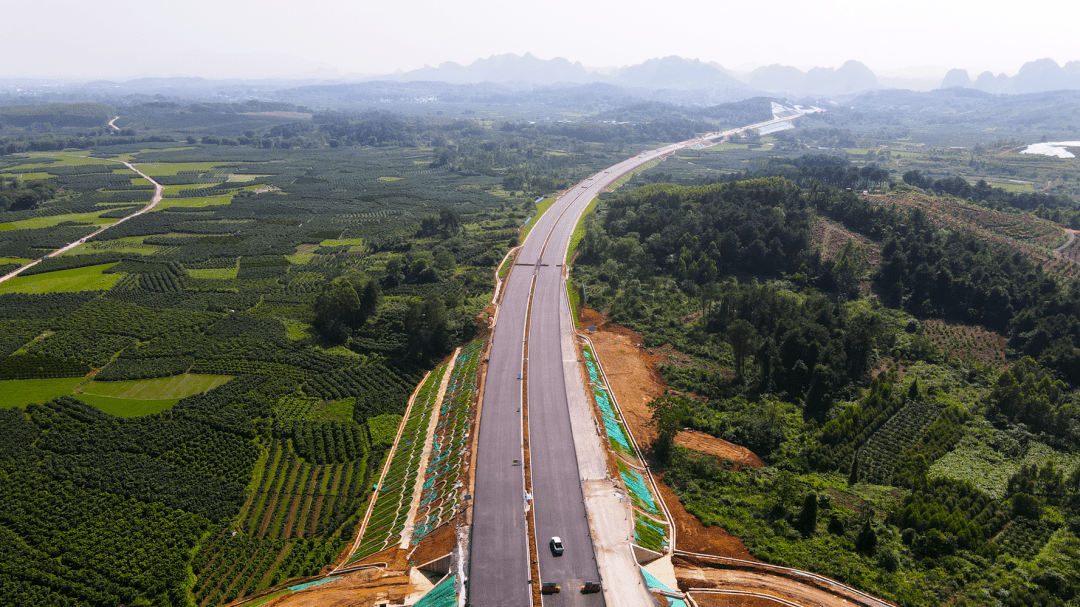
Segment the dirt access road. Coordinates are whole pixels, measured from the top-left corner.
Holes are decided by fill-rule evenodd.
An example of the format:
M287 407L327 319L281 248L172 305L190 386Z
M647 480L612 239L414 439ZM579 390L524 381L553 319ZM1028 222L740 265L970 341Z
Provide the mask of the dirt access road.
M136 212L124 217L113 223L104 226L92 233L66 245L5 275L0 278L0 284L18 275L27 269L36 265L46 258L56 257L73 249L83 244L93 237L117 225L134 217L150 211L161 202L163 194L163 186L139 170L129 162L123 161L113 161L121 163L155 186L155 192L149 204Z

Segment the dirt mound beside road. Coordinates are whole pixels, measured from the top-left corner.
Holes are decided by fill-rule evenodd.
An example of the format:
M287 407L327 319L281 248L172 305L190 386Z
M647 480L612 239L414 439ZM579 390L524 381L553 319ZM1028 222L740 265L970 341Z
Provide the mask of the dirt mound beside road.
M680 446L717 457L722 460L731 460L737 469L742 466L757 468L765 466L762 460L747 448L729 442L702 432L686 431L681 431L674 437L674 443Z

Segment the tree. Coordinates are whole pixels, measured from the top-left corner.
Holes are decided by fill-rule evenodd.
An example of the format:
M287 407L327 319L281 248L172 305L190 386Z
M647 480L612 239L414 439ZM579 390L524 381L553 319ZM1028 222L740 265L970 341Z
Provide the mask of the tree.
M798 528L804 537L808 537L814 534L816 529L818 514L818 499L816 493L810 492L806 497L798 518Z
M351 332L353 315L360 310L360 300L354 288L346 281L337 280L327 284L315 301L315 310L316 316L315 327L323 337L337 343L343 343L349 336Z
M746 357L755 351L758 339L757 331L746 319L738 319L729 325L727 329L727 341L731 345L735 360L736 374L739 379L743 378Z
M660 458L666 460L669 456L674 437L683 426L685 420L690 417L690 407L689 402L685 397L670 395L666 395L650 402L648 406L652 411L652 423L656 426L658 437L653 447Z
M871 523L869 517L864 523L857 536L855 544L857 550L864 555L869 556L873 554L876 548L878 540L877 535Z

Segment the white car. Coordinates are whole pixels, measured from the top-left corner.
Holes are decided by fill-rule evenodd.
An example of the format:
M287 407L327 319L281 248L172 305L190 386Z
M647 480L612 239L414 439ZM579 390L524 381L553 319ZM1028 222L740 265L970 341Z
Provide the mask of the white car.
M550 541L550 548L554 556L561 556L564 550L563 545L561 538L557 536L553 536Z

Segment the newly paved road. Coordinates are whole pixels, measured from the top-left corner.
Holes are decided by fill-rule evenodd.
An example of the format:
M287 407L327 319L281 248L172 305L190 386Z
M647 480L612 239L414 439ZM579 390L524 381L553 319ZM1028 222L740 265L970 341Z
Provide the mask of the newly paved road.
M629 159L583 182L564 195L541 217L524 243L515 267L508 278L495 327L484 389L484 404L479 429L473 527L469 579L469 604L478 607L528 606L532 601L526 530L523 468L515 463L523 460L521 407L524 334L530 292L536 279L530 331L529 402L533 486L542 581L557 581L568 591L556 597L545 597L546 605L570 604L603 605L602 594L582 595L571 591L568 580L595 580L599 578L589 537L567 407L560 338L559 310L562 303L562 263L577 219L590 200L622 174L671 150L667 148ZM563 557L554 558L546 546L551 535L561 535L568 546Z
M564 374L559 315L563 300L562 266L573 230L588 203L622 175L666 154L704 142L700 138L639 154L594 175L567 191L537 222L522 247L506 285L492 340L479 433L467 604L478 607L525 607L531 604L531 583L528 557L524 471L517 463L523 460L521 404L524 339L527 317L529 324L529 357L528 376L533 502L541 582L559 582L564 592L543 598L545 606L574 605L604 606L603 594L581 595L581 582L599 579L584 505L567 402L568 386ZM555 558L547 548L552 535L559 535L565 543L565 555ZM713 135L710 139L775 122L764 123Z

